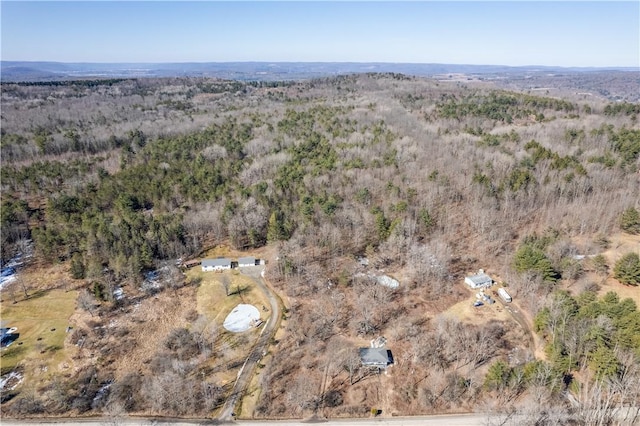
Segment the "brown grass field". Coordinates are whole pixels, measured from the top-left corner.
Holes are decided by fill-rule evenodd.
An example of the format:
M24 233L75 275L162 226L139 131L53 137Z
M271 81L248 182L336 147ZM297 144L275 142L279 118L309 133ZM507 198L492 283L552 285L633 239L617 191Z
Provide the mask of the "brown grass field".
M35 379L46 379L57 373L66 363L68 356L64 343L67 334L66 329L70 324L69 320L76 307L77 291L52 290L50 291L38 291L26 300L21 300L14 304L9 300L3 300L2 305L2 320L10 327L17 327L20 336L12 345L2 351L1 361L3 374L17 367L22 368L25 375L25 383L31 383Z

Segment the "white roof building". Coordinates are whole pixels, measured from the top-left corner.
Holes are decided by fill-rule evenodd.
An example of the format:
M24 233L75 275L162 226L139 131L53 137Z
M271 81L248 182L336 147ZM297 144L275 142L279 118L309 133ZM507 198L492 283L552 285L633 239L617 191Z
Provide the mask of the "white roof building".
M384 369L388 366L394 363L393 356L390 350L383 348L360 348L359 353L361 360L362 365L365 366L376 367Z
M204 271L211 271L220 270L231 269L231 260L226 258L219 258L215 259L203 259L201 263L202 269Z
M480 288L489 287L493 284L492 278L483 272L478 273L480 274L465 277L464 283L470 287L474 289Z
M256 265L256 261L255 257L240 257L238 260L238 267L254 266Z

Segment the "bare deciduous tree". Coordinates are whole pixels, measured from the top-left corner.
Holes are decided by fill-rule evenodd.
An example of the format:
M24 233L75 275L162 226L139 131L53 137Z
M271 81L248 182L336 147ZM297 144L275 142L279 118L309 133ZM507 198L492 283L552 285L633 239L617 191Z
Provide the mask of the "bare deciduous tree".
M78 306L82 309L89 312L92 317L94 316L93 311L95 307L95 301L94 297L90 294L88 290L82 290L78 296Z
M231 283L230 277L225 273L222 273L224 274L220 275L219 279L225 291L225 295L229 297L229 294Z

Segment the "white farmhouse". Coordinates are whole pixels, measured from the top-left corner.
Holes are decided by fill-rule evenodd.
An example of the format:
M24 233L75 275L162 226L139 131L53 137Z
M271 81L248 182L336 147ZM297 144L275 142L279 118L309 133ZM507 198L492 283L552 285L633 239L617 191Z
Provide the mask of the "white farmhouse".
M231 260L226 258L219 258L215 259L203 259L201 263L202 271L218 271L231 269Z
M467 276L464 281L467 285L473 289L489 287L493 284L493 279L482 271L480 271L477 275Z

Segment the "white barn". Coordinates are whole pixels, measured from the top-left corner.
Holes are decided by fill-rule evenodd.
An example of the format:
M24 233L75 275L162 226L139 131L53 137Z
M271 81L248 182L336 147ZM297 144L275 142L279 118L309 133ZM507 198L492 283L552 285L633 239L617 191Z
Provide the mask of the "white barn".
M476 275L466 276L464 281L467 285L473 289L483 288L486 287L490 287L493 283L492 278L483 272L481 272Z
M201 264L202 268L202 271L218 271L231 269L231 260L226 258L218 258L216 259L203 259Z

